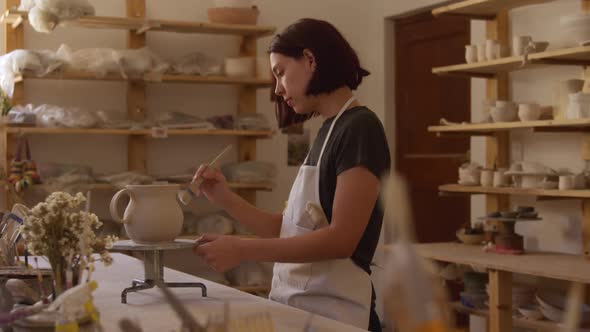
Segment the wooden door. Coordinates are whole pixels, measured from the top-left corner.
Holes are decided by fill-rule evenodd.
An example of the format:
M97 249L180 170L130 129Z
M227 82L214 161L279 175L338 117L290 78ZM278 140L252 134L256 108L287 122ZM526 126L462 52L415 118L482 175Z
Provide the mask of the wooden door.
M433 67L460 63L464 62L464 46L470 43L470 26L467 20L454 17L441 17L433 18L429 12L395 20L395 85L396 107L395 115L396 141L396 170L405 176L409 184L418 242L435 242L455 240L454 231L470 219L470 202L468 196L440 197L437 189L439 185L457 182L458 168L467 157L470 142L468 137L439 138L426 130L429 125L436 125L442 117L450 121L470 121L470 81L463 78L439 77L430 72Z

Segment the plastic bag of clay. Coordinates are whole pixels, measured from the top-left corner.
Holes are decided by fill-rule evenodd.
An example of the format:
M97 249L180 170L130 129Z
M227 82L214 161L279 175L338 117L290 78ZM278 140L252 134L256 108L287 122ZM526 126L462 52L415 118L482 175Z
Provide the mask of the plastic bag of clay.
M48 33L54 30L57 25L62 21L69 20L73 20L85 15L94 15L95 11L93 6L86 0L27 0L29 1L22 0L19 10L29 11L28 18L32 27L39 32Z
M244 130L270 130L270 124L267 118L262 114L254 113L256 114L246 114L238 115L235 121L235 129Z
M14 90L14 84L18 76L22 75L26 72L41 77L57 69L63 65L63 61L59 59L50 51L15 50L0 57L0 86L5 93L11 98Z
M210 129L216 129L211 123L200 118L200 117L180 112L163 112L157 115L156 123L160 126L168 128L187 128Z
M146 122L138 122L126 119L126 113L120 111L108 110L110 111L102 110L98 110L95 114L98 120L97 126L102 128L119 129L143 129L147 127Z
M33 104L28 104L24 106L22 105L17 105L11 108L7 115L9 123L12 124L27 126L36 126L36 116L33 110Z
M272 163L260 161L244 161L246 162L241 162L229 164L222 167L222 171L228 181L235 182L255 183L260 182L272 182L277 173L276 166Z
M84 175L90 177L94 177L93 169L89 165L73 164L60 163L50 162L38 162L38 171L42 179L55 178L67 174L77 174Z
M259 286L270 285L272 277L271 268L262 264L255 262L249 262L240 265L232 270L226 273L226 277L232 285L239 286Z
M58 191L62 191L70 193L74 193L87 190L87 184L92 184L96 182L95 178L90 174L81 173L74 169L61 175L57 177L46 179L44 181L45 185L44 188L47 194Z
M199 219L197 223L197 234L213 234L228 235L234 233L234 225L233 220L228 217L221 214L212 214Z
M129 77L136 78L142 77L145 74L157 75L166 72L170 66L149 49L145 47L138 49L131 49L119 50L117 51L118 57L118 61L125 78Z
M216 128L221 129L233 129L234 127L234 119L233 115L216 115L218 116L214 116L207 118L207 122L208 121L213 124Z
M121 188L125 187L127 185L131 185L150 184L153 182L153 178L147 175L135 172L125 172L121 173L104 176L98 177L98 181L109 183L116 187Z
M62 121L65 119L66 115L65 109L59 106L54 105L42 104L35 107L33 111L36 115L37 121L37 126L44 127L62 127Z
M57 52L58 57L67 64L68 67L74 70L81 71L87 71L95 73L97 77L103 77L110 73L118 73L124 76L124 73L119 62L119 55L116 50L109 48L90 48L73 51L68 45L62 44Z
M211 57L199 52L194 52L182 56L172 60L172 65L170 69L170 73L192 75L221 75L222 71L222 64L221 60Z

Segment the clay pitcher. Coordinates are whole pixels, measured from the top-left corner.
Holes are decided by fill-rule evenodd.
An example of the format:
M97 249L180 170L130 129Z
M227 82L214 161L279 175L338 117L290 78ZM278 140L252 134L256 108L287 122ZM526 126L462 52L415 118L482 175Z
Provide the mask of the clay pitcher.
M173 241L181 232L183 223L183 212L176 199L177 193L180 189L179 185L165 184L159 185L129 185L115 194L112 199L110 205L110 213L114 220L123 223L126 231L130 239L137 243L144 244L149 244L167 242ZM128 195L130 199L125 211L122 219L117 210L117 204L120 198L125 195Z

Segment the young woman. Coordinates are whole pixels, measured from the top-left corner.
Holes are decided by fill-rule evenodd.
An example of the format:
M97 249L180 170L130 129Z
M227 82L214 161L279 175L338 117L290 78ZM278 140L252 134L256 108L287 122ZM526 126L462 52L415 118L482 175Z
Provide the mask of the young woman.
M237 237L205 235L201 239L204 243L194 250L216 270L226 271L245 261L275 262L270 299L372 331L381 331L379 321L375 311L375 295L370 278L370 266L380 235L383 213L378 203L381 176L390 168L389 150L382 124L375 114L356 100L352 93L369 73L361 67L356 53L335 27L324 21L304 18L291 25L273 39L269 51L272 69L276 83L275 87L277 116L281 127L318 115L323 119L323 124L304 163L293 184L286 207L282 214L263 211L251 205L229 189L221 172L202 164L195 176L205 178L199 190L212 202L222 207L233 217L262 238L246 239Z

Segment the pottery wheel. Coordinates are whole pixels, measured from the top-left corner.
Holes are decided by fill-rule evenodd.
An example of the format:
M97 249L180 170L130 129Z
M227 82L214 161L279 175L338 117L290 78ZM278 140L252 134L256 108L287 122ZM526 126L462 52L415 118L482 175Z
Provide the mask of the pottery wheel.
M133 279L131 283L133 285L123 290L121 294L121 303L127 303L127 294L131 292L136 292L155 287L155 282L158 281L171 288L200 288L203 297L207 297L207 291L206 287L203 283L187 282L164 282L164 275L163 255L164 251L178 250L190 248L197 246L199 244L194 240L184 240L178 239L172 242L149 244L140 244L130 240L118 241L114 243L112 250L117 251L140 251L144 253L144 279Z

